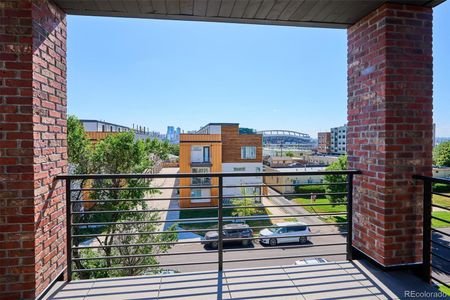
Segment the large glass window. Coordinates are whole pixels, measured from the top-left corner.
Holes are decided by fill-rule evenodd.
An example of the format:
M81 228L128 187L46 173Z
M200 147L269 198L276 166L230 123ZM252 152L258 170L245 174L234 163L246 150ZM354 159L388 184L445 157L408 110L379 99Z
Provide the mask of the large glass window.
M191 203L208 203L212 200L208 197L212 196L210 194L210 190L208 189L191 189L191 194L192 200L191 198ZM205 198L203 199L194 199L196 198Z
M203 162L210 162L210 147L208 146L204 146L203 149Z
M254 146L243 146L245 147L241 147L241 158L244 159L256 159L256 147Z
M194 177L196 178L192 178L191 183L193 185L210 185L211 183L211 177ZM196 168L192 168L191 171L194 174L204 173L208 173L210 172L210 168L204 167L194 167Z
M192 146L191 149L191 162L196 163L209 163L210 161L210 147L208 146Z

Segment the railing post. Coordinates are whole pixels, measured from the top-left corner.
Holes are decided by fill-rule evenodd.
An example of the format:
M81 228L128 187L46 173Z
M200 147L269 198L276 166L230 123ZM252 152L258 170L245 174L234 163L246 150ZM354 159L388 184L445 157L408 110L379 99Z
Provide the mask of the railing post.
M72 225L71 227L72 221L72 216L71 193L71 178L70 180L69 178L65 180L66 188L66 240L67 254L66 252L67 258L67 280L70 281L72 280Z
M218 201L218 271L221 272L223 271L223 177L220 175L218 179L219 192Z
M352 242L353 238L353 217L352 219L353 213L353 174L348 174L347 177L347 246L346 253L347 251L346 259L348 260L352 260L353 258L353 254L352 256L353 250Z
M429 284L431 280L431 227L432 205L432 183L430 179L426 178L422 180L424 185L423 208L423 251L422 256L423 260L422 265L422 275L424 280Z

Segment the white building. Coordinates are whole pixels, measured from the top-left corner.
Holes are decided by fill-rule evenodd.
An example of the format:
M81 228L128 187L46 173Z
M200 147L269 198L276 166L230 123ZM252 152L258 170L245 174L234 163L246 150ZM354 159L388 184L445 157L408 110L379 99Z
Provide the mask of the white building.
M331 129L331 152L335 154L346 154L346 145L347 127L346 125L338 127L332 128Z

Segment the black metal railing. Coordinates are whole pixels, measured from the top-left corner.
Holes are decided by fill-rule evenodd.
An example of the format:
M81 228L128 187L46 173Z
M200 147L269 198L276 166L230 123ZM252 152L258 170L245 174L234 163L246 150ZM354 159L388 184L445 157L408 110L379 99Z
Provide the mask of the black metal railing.
M157 174L99 174L58 176L66 182L67 208L67 267L68 279L133 275L166 272L163 268L172 267L209 265L216 264L219 271L224 270L224 264L287 259L299 259L309 257L323 257L338 256L352 259L352 204L353 176L360 171L346 171L243 173ZM301 221L312 216L317 222L303 222L310 233L289 236L301 240L304 236L308 240L324 237L338 237L330 242L298 243L278 244L267 247L253 247L266 238L256 234L246 237L225 238L224 226L230 223L246 223L253 232L257 230L279 228L271 222L275 220ZM328 183L267 183L262 180L268 176L274 177L339 176L343 181ZM342 186L338 192L326 190L322 193L298 192L291 190L282 194L271 188L292 187L296 186ZM217 231L217 247L210 249L204 247L205 239L179 239L179 235L188 234L204 235L208 231ZM260 194L224 195L228 188L259 188ZM191 188L209 190L210 195L197 197L180 195L182 190ZM242 184L227 184L227 179L251 177L261 178L260 183ZM180 185L180 179L212 178L208 185ZM261 254L271 250L288 251L294 249L300 250L289 254L269 256ZM332 247L329 252L304 252L311 247ZM334 207L347 206L341 210L332 210L328 212L315 212L322 206ZM242 253L254 251L251 257L232 257L227 259L227 254ZM224 247L224 242L240 242L251 247ZM315 203L315 199L326 199L325 197L337 198L336 203ZM296 197L311 197L311 203L291 201ZM229 213L246 209L254 209L250 215ZM160 179L172 179L174 184L157 185ZM205 200L205 203L192 203L187 205L182 201ZM333 228L331 232L316 232L318 228ZM278 209L282 212L267 213L267 209ZM342 217L325 222L321 218ZM217 254L217 259L208 259L212 254ZM183 261L169 258L183 256ZM236 201L246 199L246 203Z
M450 229L450 220L438 217L436 212L439 211L450 214L450 206L437 204L434 195L440 196L441 198L450 200L450 179L436 178L427 176L415 175L413 179L423 181L423 253L422 274L423 278L426 282L430 282L434 281L447 287L450 288L450 230L440 229L433 226L433 219L443 224L448 224L447 229ZM446 192L438 192L438 188L437 184L440 184L442 189Z

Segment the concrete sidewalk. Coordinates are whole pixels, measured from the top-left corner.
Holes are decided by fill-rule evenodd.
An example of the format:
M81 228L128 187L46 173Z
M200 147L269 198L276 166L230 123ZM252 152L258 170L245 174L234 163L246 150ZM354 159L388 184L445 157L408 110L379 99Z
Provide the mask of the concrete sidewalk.
M177 198L178 196L176 192L175 186L178 185L178 179L174 178L157 178L152 181L151 186L157 189L160 187L169 187L169 189L160 189L158 193L148 193L145 198ZM165 210L163 209L175 208L174 203L178 206L178 201L173 199L171 200L162 200L150 201L149 206L154 209ZM159 212L161 220L174 219L178 215L179 217L179 212L177 211L175 212ZM179 168L163 168L158 174L175 174L179 172ZM168 227L166 223L160 223L160 230L164 230Z

